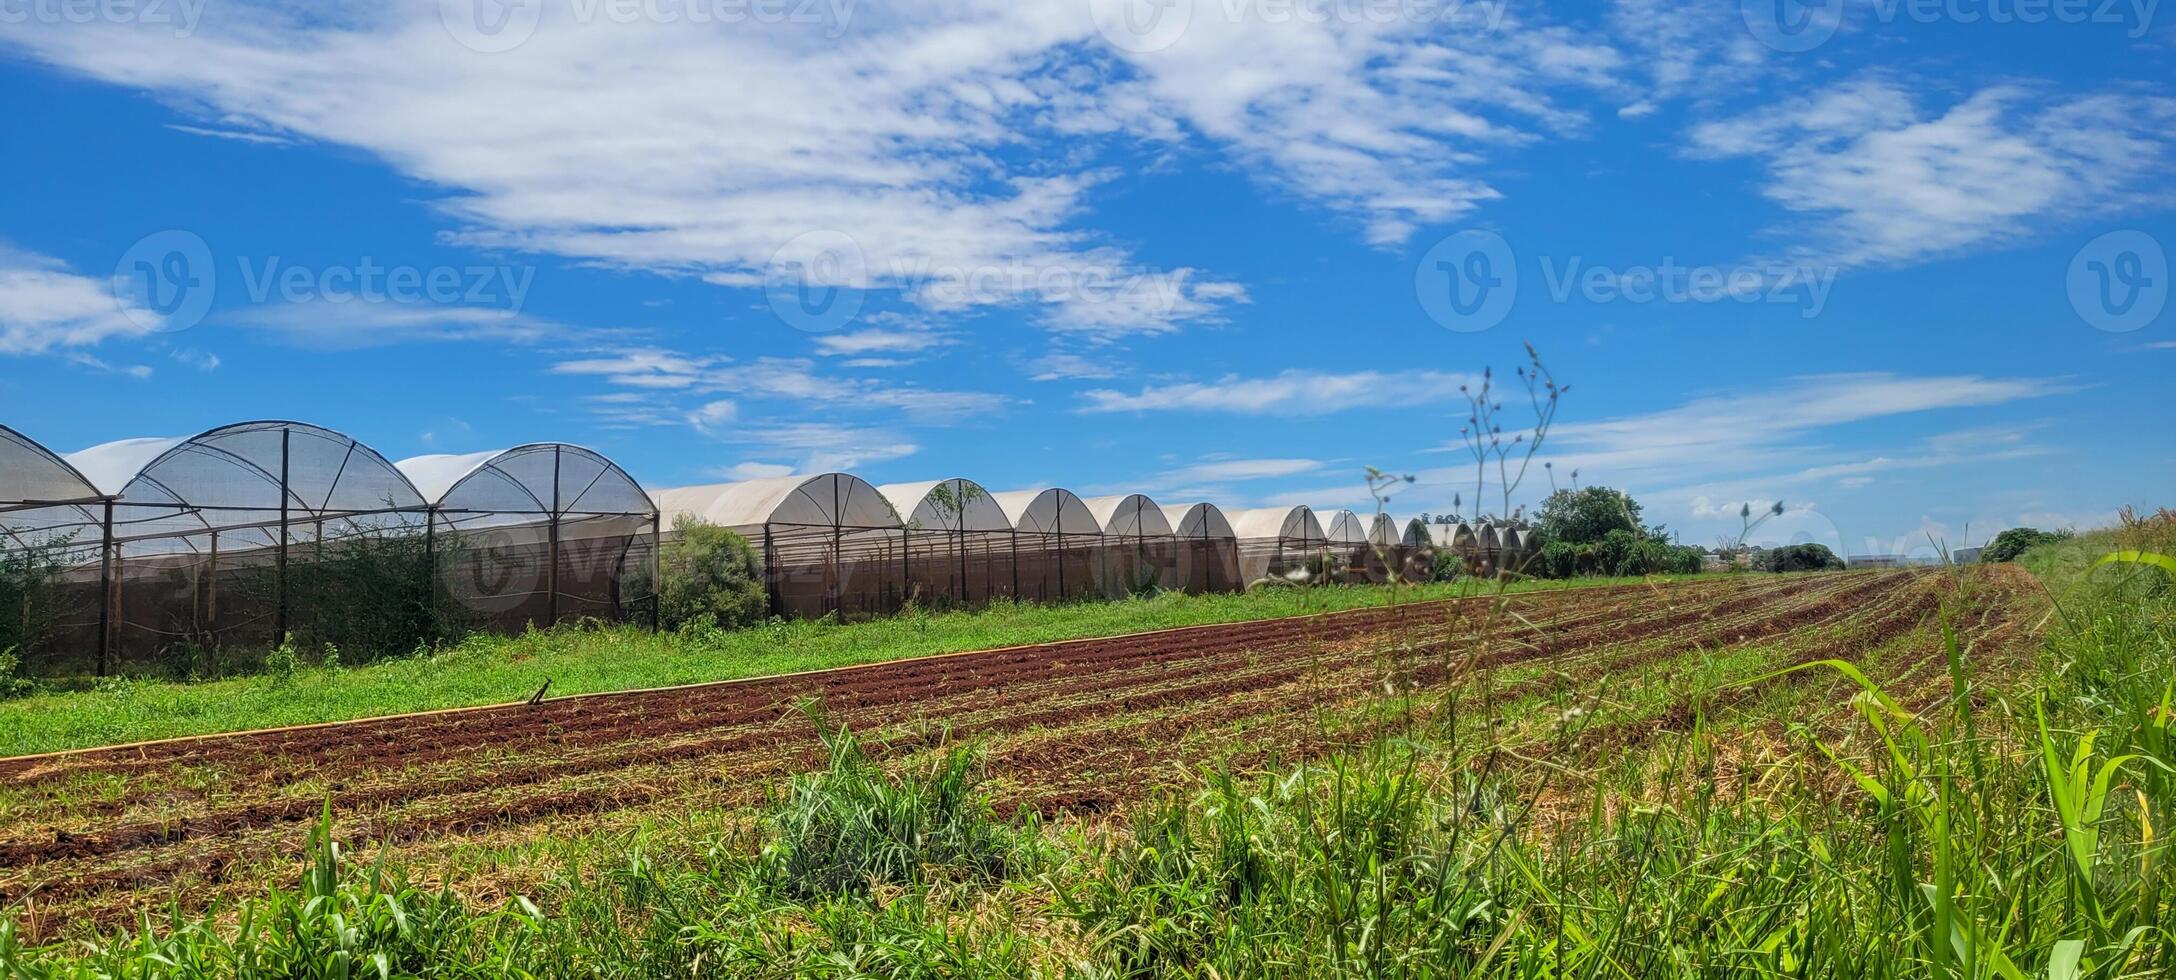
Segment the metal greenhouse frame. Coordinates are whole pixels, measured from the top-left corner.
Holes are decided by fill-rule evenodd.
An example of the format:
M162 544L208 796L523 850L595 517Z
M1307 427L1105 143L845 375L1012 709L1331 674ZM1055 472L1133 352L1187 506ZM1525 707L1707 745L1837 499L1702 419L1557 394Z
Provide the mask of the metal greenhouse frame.
M1234 592L1244 588L1246 580L1241 576L1237 535L1223 512L1212 503L1201 502L1190 505L1173 505L1164 507L1164 514L1173 531L1178 553L1178 587L1189 593Z
M947 480L883 485L876 488L903 518L909 594L920 601L938 605L978 606L1013 594L1014 530L1010 520L988 491L973 481L958 477Z
M1324 524L1324 534L1327 549L1342 581L1354 583L1366 581L1368 577L1369 543L1369 520L1348 509L1341 509L1334 512Z
M1434 540L1429 532L1429 525L1417 518L1403 522L1400 538L1401 567L1408 582L1421 583L1433 580L1435 573L1435 561L1438 550Z
M532 624L551 625L574 617L655 622L660 520L654 500L621 467L592 449L549 441L472 454L417 456L397 463L429 505L427 527L441 596L467 627L515 631Z
M99 565L105 552L100 536L109 502L99 488L60 455L15 430L0 425L0 547L17 554L25 572L19 586L29 591L35 577L51 575L50 587L0 598L0 649L15 646L25 665L50 674L70 652L95 649L100 634ZM98 664L86 659L75 672L91 672Z
M1302 569L1327 550L1328 542L1322 527L1311 509L1303 504L1289 507L1260 508L1235 512L1228 515L1238 540L1241 568L1245 581L1250 583L1263 578L1283 575L1295 569Z
M654 495L668 525L684 513L736 531L758 546L765 570L765 583L773 615L808 619L833 614L846 617L896 611L905 599L908 580L904 525L895 509L875 487L850 474L828 473L661 490Z
M1102 525L1077 495L1061 488L995 493L994 499L1010 518L1015 534L1015 596L1036 601L1062 601L1100 596L1102 589Z
M269 649L289 634L308 647L334 645L383 653L392 645L414 642L420 619L429 615L430 593L423 500L403 474L379 453L346 435L305 422L272 420L230 424L184 439L132 439L93 447L66 458L100 492L97 669L104 674L119 666L197 657L230 645Z
M1090 498L1082 501L1101 528L1104 538L1103 552L1105 592L1115 598L1155 590L1179 589L1179 566L1177 542L1173 530L1161 507L1144 494L1129 494Z

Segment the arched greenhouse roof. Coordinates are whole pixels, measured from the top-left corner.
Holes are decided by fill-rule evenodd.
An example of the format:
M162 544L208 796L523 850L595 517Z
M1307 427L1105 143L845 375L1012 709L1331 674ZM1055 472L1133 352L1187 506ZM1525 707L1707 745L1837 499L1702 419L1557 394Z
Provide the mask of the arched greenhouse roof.
M907 527L919 529L979 532L1010 531L1013 525L1004 510L987 490L973 481L961 477L946 480L880 485L877 489L903 518Z
M103 495L92 481L60 455L15 430L0 425L0 511L24 505L84 502L96 500Z
M1414 517L1402 523L1401 544L1407 547L1433 547L1436 543L1429 530L1430 525Z
M187 438L133 439L104 444L69 455L66 460L116 503L116 538L143 539L185 536L209 530L275 526L283 512L291 523L354 515L422 510L423 498L402 472L375 450L342 433L302 422L268 420L227 425Z
M1173 528L1163 511L1151 498L1141 494L1126 494L1088 498L1082 501L1106 535L1141 537L1173 535Z
M743 528L776 525L875 530L902 529L902 521L892 506L874 486L850 474L830 473L811 476L794 476L660 490L654 495L659 509L670 521L685 513L722 526Z
M1202 502L1191 505L1169 505L1164 508L1165 517L1174 529L1174 534L1179 537L1193 539L1236 539L1236 533L1221 509L1210 503Z
M1012 526L1019 531L1054 534L1101 534L1102 525L1076 494L1061 488L995 493L994 499L1012 521Z
M649 516L656 513L656 504L631 476L604 455L583 447L561 443L533 443L509 449L457 455L440 454L411 457L396 464L428 502L444 512L544 516Z
M1315 514L1305 504L1289 507L1258 508L1233 512L1228 515L1237 537L1244 539L1285 538L1318 541L1327 540L1324 531Z
M1343 545L1355 545L1368 543L1368 527L1361 517L1351 510L1337 510L1324 527L1324 537L1331 543Z
M1475 529L1471 524L1461 523L1440 523L1428 525L1429 532L1435 545L1442 548L1463 549L1475 547L1479 539Z
M1364 518L1363 522L1367 527L1367 541L1372 544L1389 547L1401 544L1403 539L1402 530L1406 522L1391 517L1385 513L1375 513Z

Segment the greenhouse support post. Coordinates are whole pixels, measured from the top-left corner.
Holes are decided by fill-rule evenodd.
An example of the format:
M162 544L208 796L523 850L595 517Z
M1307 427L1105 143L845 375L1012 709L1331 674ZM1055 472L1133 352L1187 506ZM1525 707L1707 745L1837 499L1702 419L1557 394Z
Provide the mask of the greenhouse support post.
M559 620L560 514L562 508L561 491L561 449L556 443L553 447L553 479L552 510L548 524L548 543L547 556L549 564L546 580L548 594L547 607L548 624L556 625Z
M102 532L100 553L101 575L97 675L102 677L108 674L112 654L114 621L113 610L115 596L114 583L114 545L113 537L114 503L110 497L103 502Z
M649 580L652 590L650 616L650 629L654 633L661 629L662 584L662 510L653 510L651 525L651 548L649 558Z
M284 644L287 638L289 622L289 602L287 577L289 552L290 486L290 451L291 430L283 427L281 431L280 496L279 531L276 554L275 592L276 596L275 629L275 644Z

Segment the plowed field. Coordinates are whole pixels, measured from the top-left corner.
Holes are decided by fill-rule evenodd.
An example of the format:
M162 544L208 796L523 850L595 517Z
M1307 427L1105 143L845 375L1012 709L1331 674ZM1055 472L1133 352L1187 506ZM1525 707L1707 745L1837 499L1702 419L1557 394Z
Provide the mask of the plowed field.
M819 758L814 730L797 705L816 697L829 718L898 753L933 744L944 735L980 737L1008 805L1091 813L1112 808L1213 758L1245 763L1321 752L1334 739L1324 715L1379 695L1388 680L1428 687L1449 675L1489 677L1491 699L1506 704L1595 677L1658 679L1694 654L1755 650L1764 668L1907 645L1886 658L1903 691L1942 678L1940 649L1926 638L1948 575L1903 571L1802 576L1746 576L1445 602L964 654L777 678L213 737L0 762L0 900L39 932L70 921L118 919L177 900L190 907L292 877L308 831L329 795L343 839L381 844L424 864L457 843L481 844L747 802ZM1989 659L2024 650L2035 609L2020 583L1996 571L1977 589L1960 625ZM1630 741L1682 719L1668 708L1587 731L1582 738Z

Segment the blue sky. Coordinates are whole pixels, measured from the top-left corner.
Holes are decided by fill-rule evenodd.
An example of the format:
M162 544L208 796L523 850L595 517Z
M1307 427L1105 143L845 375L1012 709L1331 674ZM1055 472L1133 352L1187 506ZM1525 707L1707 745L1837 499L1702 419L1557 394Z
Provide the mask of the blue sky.
M2150 3L1896 2L1513 5L1423 0L1054 0L1050 4L704 0L437 0L337 6L173 0L151 7L0 0L0 420L60 450L263 417L302 418L351 432L394 458L559 438L605 450L652 487L843 467L879 482L967 475L996 490L1053 485L1230 504L1362 505L1364 465L1417 475L1391 510L1444 512L1473 486L1458 385L1521 364L1530 342L1569 391L1543 454L1560 478L1629 488L1657 520L1703 544L1737 528L1739 503L1787 505L1755 539L1813 538L1866 554L1975 543L2006 526L2106 523L2120 506L2167 504L2176 473L2176 313L2167 312L2176 14ZM1537 467L1514 498L1530 504L1549 486Z

